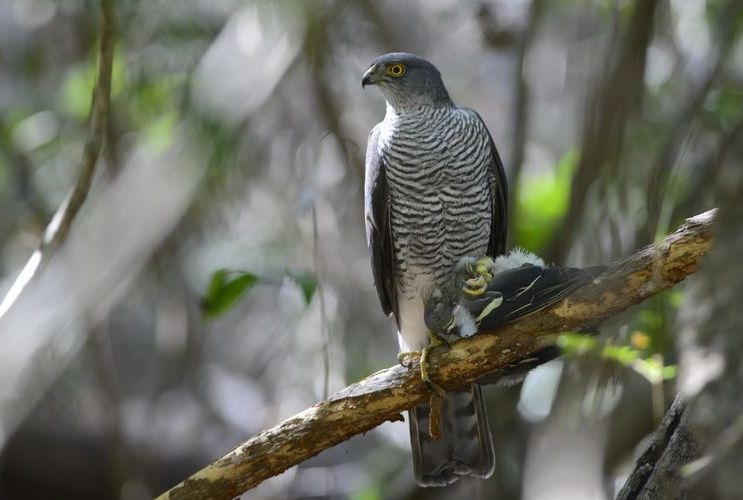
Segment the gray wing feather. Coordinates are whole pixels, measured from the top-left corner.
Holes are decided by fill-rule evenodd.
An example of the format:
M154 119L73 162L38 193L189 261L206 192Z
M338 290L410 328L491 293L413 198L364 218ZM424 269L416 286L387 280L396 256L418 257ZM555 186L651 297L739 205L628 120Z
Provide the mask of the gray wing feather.
M394 314L396 321L398 317L395 282L394 249L392 242L391 227L389 223L389 203L385 169L380 152L379 143L380 123L372 129L368 139L366 158L365 197L365 215L367 240L374 282L383 311L387 315Z
M468 108L467 111L473 114L481 123L488 136L490 146L491 154L490 162L488 167L490 171L489 181L490 183L492 210L491 227L487 255L495 257L506 252L508 221L508 193L507 180L502 162L492 137L484 122L478 113Z

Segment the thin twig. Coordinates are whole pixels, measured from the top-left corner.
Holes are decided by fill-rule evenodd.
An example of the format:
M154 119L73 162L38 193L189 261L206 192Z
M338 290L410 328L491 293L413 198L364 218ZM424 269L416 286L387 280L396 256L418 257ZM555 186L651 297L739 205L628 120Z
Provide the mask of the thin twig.
M88 195L103 141L103 136L110 110L110 97L113 56L114 23L113 0L101 0L100 31L100 43L98 53L98 67L96 84L93 92L88 136L85 143L76 181L55 213L45 230L38 248L33 254L0 304L0 318L4 315L34 276L51 253L65 241L74 220Z
M316 204L312 203L313 250L313 257L317 283L317 291L320 310L321 324L322 347L323 357L323 386L322 399L328 398L329 389L330 367L330 352L329 354L331 340L330 335L330 328L327 319L326 303L325 302L320 261L319 244L319 236L317 218Z
M555 306L527 317L494 333L484 333L456 342L449 347L435 349L430 359L430 375L448 391L480 379L485 375L508 369L533 353L554 345L557 332L594 328L603 321L661 291L669 288L697 270L701 259L711 248L714 211L710 211L689 220L678 230L656 246L646 247L630 257L614 264L601 276ZM421 380L419 366L414 364L412 369L396 366L378 372L252 438L229 453L163 494L160 499L204 498L229 499L239 495L271 477L353 436L370 430L387 420L402 420L401 412L430 398L428 386Z

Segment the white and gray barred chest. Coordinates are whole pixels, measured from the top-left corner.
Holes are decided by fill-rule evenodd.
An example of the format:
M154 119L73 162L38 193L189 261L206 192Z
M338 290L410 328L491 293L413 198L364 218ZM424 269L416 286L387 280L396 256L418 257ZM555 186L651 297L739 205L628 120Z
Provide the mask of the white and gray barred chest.
M486 253L491 225L492 203L492 155L488 133L473 112L452 107L440 108L427 108L416 113L386 116L380 135L381 151L385 169L389 195L390 222L395 250L399 292L408 300L420 299L433 286L440 286L456 262L464 255L482 255Z

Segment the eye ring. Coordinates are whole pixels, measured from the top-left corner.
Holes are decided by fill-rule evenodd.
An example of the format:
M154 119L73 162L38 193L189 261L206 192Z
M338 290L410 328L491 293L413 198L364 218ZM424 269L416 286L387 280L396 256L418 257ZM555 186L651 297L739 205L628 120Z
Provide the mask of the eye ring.
M402 77L405 73L406 70L404 65L400 63L393 63L386 68L386 73L390 76L397 78Z

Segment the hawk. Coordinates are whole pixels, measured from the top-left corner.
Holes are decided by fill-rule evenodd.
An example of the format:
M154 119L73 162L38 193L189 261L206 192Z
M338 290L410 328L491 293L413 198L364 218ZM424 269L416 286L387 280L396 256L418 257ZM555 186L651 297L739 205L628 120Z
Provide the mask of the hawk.
M466 256L497 256L505 252L507 229L507 184L502 163L491 136L482 119L475 111L456 106L452 101L435 66L421 57L407 53L389 53L374 60L362 79L362 86L376 85L386 100L386 114L383 121L374 127L368 138L365 181L365 214L368 245L374 280L383 311L396 321L401 352L426 351L431 337L424 319L424 300L436 287L442 287L459 260ZM422 486L443 486L454 482L461 476L470 475L486 478L494 471L495 459L491 435L480 387L474 383L470 388L446 394L442 409L442 438L434 440L428 433L429 405L419 405L409 411L409 422L416 480ZM422 374L427 378L422 361Z

